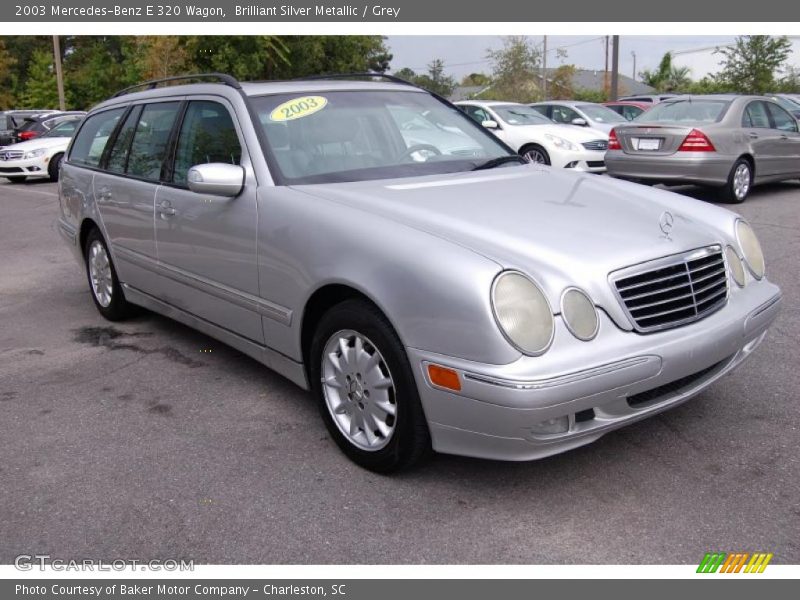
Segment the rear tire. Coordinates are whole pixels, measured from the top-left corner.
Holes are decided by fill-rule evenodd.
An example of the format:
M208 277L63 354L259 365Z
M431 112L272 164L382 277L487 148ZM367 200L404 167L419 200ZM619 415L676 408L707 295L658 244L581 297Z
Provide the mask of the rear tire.
M753 167L749 160L740 157L734 164L731 170L725 185L720 191L719 196L723 202L736 204L744 202L752 187L753 181Z
M63 153L58 153L52 157L49 163L48 168L48 172L49 178L51 182L56 182L59 180L61 165L64 155Z
M388 473L410 467L431 453L430 435L419 397L415 379L404 348L392 326L378 309L367 301L353 299L334 306L323 315L313 337L309 354L309 372L312 391L316 395L321 416L331 436L344 454L363 468L380 473Z
M542 147L535 144L529 144L520 149L519 154L528 160L532 163L537 164L551 165L551 161L548 152Z
M12 183L22 183L26 181L27 177L28 176L8 176L10 177L5 177Z
M98 229L94 228L89 232L84 249L84 254L88 281L93 300L97 309L104 318L111 321L120 321L132 315L135 311L133 306L126 301L112 259L102 235Z

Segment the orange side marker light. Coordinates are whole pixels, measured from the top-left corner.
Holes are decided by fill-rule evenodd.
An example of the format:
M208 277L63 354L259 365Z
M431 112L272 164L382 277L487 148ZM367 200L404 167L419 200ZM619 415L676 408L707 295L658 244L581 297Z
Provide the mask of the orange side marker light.
M437 386L457 392L462 391L461 382L457 372L455 370L432 364L428 364L428 373L431 383Z

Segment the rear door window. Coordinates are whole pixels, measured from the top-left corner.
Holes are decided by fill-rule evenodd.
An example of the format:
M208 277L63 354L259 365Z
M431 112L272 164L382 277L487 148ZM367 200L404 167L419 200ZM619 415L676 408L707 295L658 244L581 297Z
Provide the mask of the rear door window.
M69 161L75 164L93 167L99 166L102 155L110 136L126 108L117 108L97 113L87 118L77 135L70 152Z
M110 151L106 164L106 169L112 172L123 174L126 170L129 152L134 133L137 125L141 110L141 106L136 106L131 111L117 134Z
M190 101L185 114L178 139L175 157L172 181L180 185L186 185L189 168L199 164L214 163L240 164L242 149L232 118L228 110L217 101Z
M132 176L153 181L159 181L164 160L166 156L171 131L180 107L180 103L176 101L147 104L143 108L134 133L127 161L126 173Z
M760 101L749 102L746 108L743 117L743 126L749 128L762 128L766 129L770 128L770 123L768 113L764 103Z

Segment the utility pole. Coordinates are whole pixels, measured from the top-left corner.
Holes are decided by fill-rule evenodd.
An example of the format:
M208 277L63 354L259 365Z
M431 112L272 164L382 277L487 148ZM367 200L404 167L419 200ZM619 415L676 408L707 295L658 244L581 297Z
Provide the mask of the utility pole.
M636 80L636 53L635 51L631 51L631 53L633 60L632 78L635 82Z
M608 80L609 60L608 52L609 48L609 36L604 36L605 56L605 63L603 79L603 92L608 100L609 86Z
M543 39L542 70L542 78L543 100L547 101L547 36L544 34Z
M615 102L618 98L618 80L619 72L618 74L619 60L619 36L615 35L613 38L612 63L611 84L610 100Z
M62 111L66 110L64 87L61 56L59 36L55 35L53 37L53 46L55 66L59 101L59 107Z

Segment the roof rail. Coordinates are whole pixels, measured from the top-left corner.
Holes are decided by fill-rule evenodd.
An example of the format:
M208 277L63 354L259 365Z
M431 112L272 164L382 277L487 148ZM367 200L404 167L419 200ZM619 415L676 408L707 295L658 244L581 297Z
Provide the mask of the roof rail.
M170 77L148 81L125 88L115 93L112 98L119 97L133 92L141 88L150 90L157 88L159 84L177 81L188 80L197 80L214 79L218 83L232 87L241 91L241 85L237 79L230 75L222 73L201 73L199 74L190 74Z
M413 83L393 75L377 72L352 72L350 73L340 73L316 75L296 78L292 81L315 80L340 79L351 79L368 77L386 79L386 80L407 85L414 87L419 87Z

